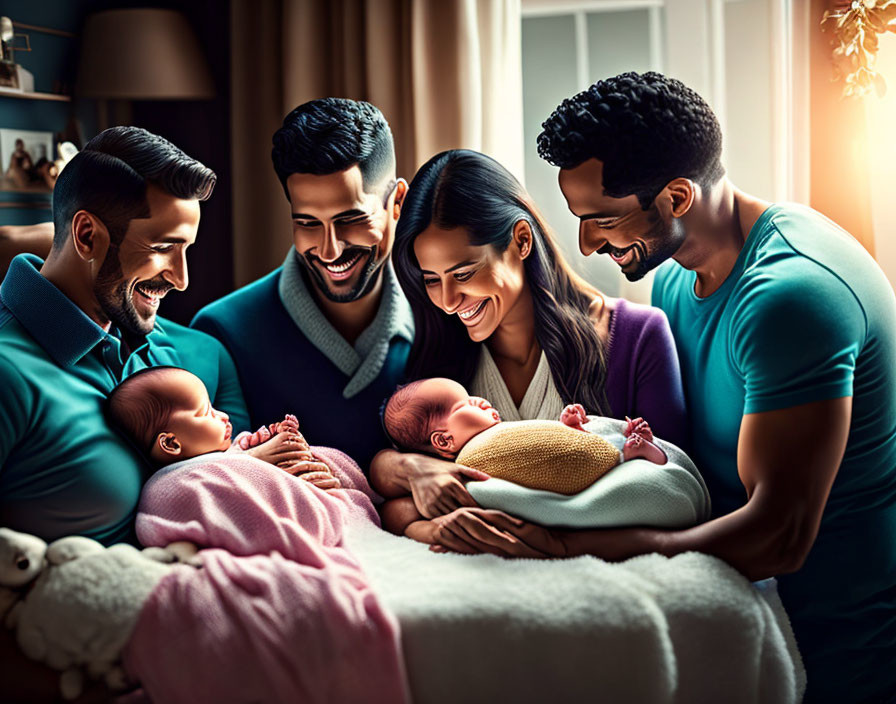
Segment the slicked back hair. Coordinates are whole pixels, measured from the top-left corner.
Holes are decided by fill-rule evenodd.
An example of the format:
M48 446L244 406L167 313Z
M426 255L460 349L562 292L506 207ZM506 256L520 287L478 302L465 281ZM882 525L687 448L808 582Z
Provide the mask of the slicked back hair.
M655 72L643 73L628 72L597 82L586 90L564 101L545 121L537 142L539 155L553 165L566 169L574 168L590 158L596 158L603 163L603 189L608 196L619 198L635 194L644 210L648 209L662 189L675 178L688 178L705 188L715 183L726 173L721 165L722 137L719 122L708 104L694 91L679 81Z
M469 388L479 363L481 342L473 342L457 315L448 315L434 305L425 290L420 266L414 251L414 240L432 224L446 230L465 228L472 246L489 245L502 254L512 242L514 225L524 219L532 230L532 250L523 261L524 272L533 300L536 338L547 358L554 383L564 403L582 403L590 414L608 415L609 411L604 389L606 367L604 349L588 310L599 292L572 271L559 250L552 235L525 189L500 163L485 155L471 150L451 150L437 154L418 170L409 188L396 229L392 259L398 280L410 303L414 315L416 334L408 357L407 378L448 377Z
M326 175L345 170L357 164L361 172L364 191L371 194L382 189L394 179L396 165L393 138L390 128L381 111L370 103L341 98L325 98L307 102L297 107L285 117L282 125L273 136L272 162L287 198L291 198L286 184L289 176L295 173Z
M121 244L131 219L151 217L146 194L147 185L152 183L170 195L182 199L208 200L217 180L214 172L163 138L138 127L120 126L106 129L88 142L60 173L53 190L54 249L61 247L69 236L72 218L80 210L88 211L102 221L108 230L112 244Z

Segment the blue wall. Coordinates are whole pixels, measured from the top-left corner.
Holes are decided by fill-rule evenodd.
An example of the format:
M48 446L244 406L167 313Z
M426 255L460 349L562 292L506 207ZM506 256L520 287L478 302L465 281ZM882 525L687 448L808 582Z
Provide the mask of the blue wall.
M78 38L84 18L95 3L90 0L3 0L0 13L18 22L71 32L75 37L65 37L28 30L16 30L28 34L32 52L15 52L15 60L34 75L35 92L71 92L78 63ZM96 133L96 102L89 100L66 102L13 98L0 94L0 127L61 133L69 127L73 118L77 127L75 133L86 141ZM50 194L8 192L0 191L0 202L28 202L37 208L0 208L0 224L27 224L50 220ZM19 37L15 42L16 46L23 45L23 40Z

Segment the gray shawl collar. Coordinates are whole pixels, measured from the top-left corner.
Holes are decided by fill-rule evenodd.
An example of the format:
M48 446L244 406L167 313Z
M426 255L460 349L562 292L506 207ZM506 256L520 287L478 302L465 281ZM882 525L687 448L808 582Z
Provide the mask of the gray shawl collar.
M291 319L308 339L350 379L343 390L343 398L350 398L360 392L378 376L388 353L390 341L397 335L412 343L414 335L414 324L410 306L400 288L390 259L383 267L383 289L381 302L374 320L359 336L354 346L350 345L322 314L304 281L296 252L292 247L284 262L279 283L279 296Z

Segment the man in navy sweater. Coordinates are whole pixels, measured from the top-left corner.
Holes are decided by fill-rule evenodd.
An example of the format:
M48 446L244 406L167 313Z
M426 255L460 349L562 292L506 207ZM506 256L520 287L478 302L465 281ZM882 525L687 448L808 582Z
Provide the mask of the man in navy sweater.
M329 98L307 102L289 113L273 138L272 160L292 212L293 242L281 268L200 310L191 326L211 334L224 344L235 361L253 427L290 413L297 415L309 443L332 446L345 451L366 470L374 454L389 445L379 422L379 406L401 380L414 332L411 311L392 270L390 252L407 182L396 178L394 146L391 131L380 110L366 102Z

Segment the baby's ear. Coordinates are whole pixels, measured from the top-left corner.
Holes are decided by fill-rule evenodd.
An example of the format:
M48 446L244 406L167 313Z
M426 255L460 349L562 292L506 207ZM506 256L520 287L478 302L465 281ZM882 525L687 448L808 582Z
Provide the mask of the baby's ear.
M154 442L152 450L152 455L158 459L163 460L170 460L179 457L184 449L174 433L170 432L163 432L158 434Z
M430 442L432 446L438 454L449 459L453 459L456 453L454 440L451 434L442 431L434 431L430 437Z

